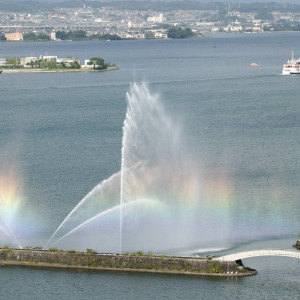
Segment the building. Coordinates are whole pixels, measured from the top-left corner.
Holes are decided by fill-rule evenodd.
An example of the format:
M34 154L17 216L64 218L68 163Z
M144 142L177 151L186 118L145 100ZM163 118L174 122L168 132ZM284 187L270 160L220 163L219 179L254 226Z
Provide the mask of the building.
M57 62L58 57L56 56L45 56L41 55L39 58L45 61L52 62Z
M79 67L80 65L80 59L78 59L71 57L67 57L69 58L63 58L57 59L57 63L59 64L63 64L67 67L72 67L72 65L77 64Z
M51 40L56 40L56 32L54 31L50 33L50 36Z
M166 20L163 16L163 14L159 14L159 16L148 17L147 20L147 22L158 23L162 23Z
M230 31L233 32L241 32L243 29L243 27L238 25L234 26L236 25L230 25L229 28Z
M20 58L20 64L22 65L26 68L30 68L37 67L37 65L38 57L23 57L25 58Z
M17 31L13 33L5 33L6 40L9 41L18 41L23 40L23 34Z
M95 66L92 64L90 64L90 59L86 59L85 61L84 59L84 64L80 66L83 68L90 68L91 69Z

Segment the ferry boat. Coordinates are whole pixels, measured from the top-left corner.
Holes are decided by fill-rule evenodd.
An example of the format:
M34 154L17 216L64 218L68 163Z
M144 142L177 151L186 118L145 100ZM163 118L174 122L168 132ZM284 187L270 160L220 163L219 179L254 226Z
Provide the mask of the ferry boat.
M299 74L300 76L300 58L296 59L294 58L294 54L292 51L292 56L291 60L289 60L284 64L283 65L282 75Z

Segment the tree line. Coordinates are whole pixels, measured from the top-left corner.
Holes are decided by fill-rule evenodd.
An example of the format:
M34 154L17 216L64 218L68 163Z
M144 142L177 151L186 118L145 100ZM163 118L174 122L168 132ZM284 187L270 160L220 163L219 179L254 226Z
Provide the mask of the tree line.
M88 37L87 32L86 32L82 30L79 30L75 31L71 31L67 32L63 31L57 31L56 34L56 38L60 40L121 40L121 37L117 35L109 34L97 34L89 35ZM23 34L23 39L26 41L49 41L51 37L47 34L43 33L36 34L32 32L31 33L27 33ZM0 41L6 41L6 38L4 34L0 33Z
M2 68L23 68L25 67L35 69L39 68L52 70L59 69L79 69L81 68L79 60L70 56L63 61L57 62L57 59L50 59L50 60L42 58L32 58L31 61L26 63L26 65L21 65L21 58L11 57L6 57L6 65L2 66ZM93 57L89 59L88 64L94 70L105 70L111 67L116 67L116 65L105 62L103 58L99 57Z
M108 40L121 40L121 37L117 35L109 34L96 34L90 35L88 36L86 31L81 30L77 30L75 31L71 31L67 32L63 31L57 31L56 34L56 38L62 40Z
M176 39L189 38L193 37L195 36L191 29L189 28L184 28L184 29L180 27L170 27L167 32L168 38Z

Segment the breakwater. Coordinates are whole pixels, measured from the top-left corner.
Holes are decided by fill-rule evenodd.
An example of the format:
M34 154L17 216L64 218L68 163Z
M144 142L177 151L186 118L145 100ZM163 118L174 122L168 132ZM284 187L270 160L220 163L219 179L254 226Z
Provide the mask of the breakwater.
M95 253L90 250L84 253L82 252L78 253L74 251L60 251L55 249L45 250L0 248L0 265L20 265L32 267L62 268L71 269L93 270L104 271L116 271L137 272L154 273L177 274L212 276L247 276L256 274L256 271L244 267L241 262L229 261L223 262L211 260L211 257L187 257L163 256L145 255L141 253L119 255L121 254L105 254Z

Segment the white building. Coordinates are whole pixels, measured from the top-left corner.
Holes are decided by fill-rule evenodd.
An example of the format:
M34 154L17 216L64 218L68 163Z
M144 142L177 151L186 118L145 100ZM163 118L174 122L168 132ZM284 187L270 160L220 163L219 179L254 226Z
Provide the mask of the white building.
M162 13L160 14L159 15L159 16L148 17L147 20L147 22L156 23L162 23L167 19L165 18L164 18Z
M24 66L24 67L28 67L28 68L32 66L34 62L35 63L39 58L37 57L23 57L25 58L20 58L20 64Z
M50 36L51 40L56 40L56 32L51 32Z
M90 62L89 58L88 60L87 58L85 61L84 59L84 64L80 66L82 67L80 68L89 68L91 69L95 66L93 64L89 64Z
M42 56L42 55L38 58L45 60L49 62L57 62L57 56Z
M0 58L0 66L4 66L6 63L6 58Z
M76 64L80 65L80 59L75 58L71 57L67 57L69 58L59 58L57 59L57 63L59 64L63 63L66 67L70 67L73 65L71 64L78 63Z

